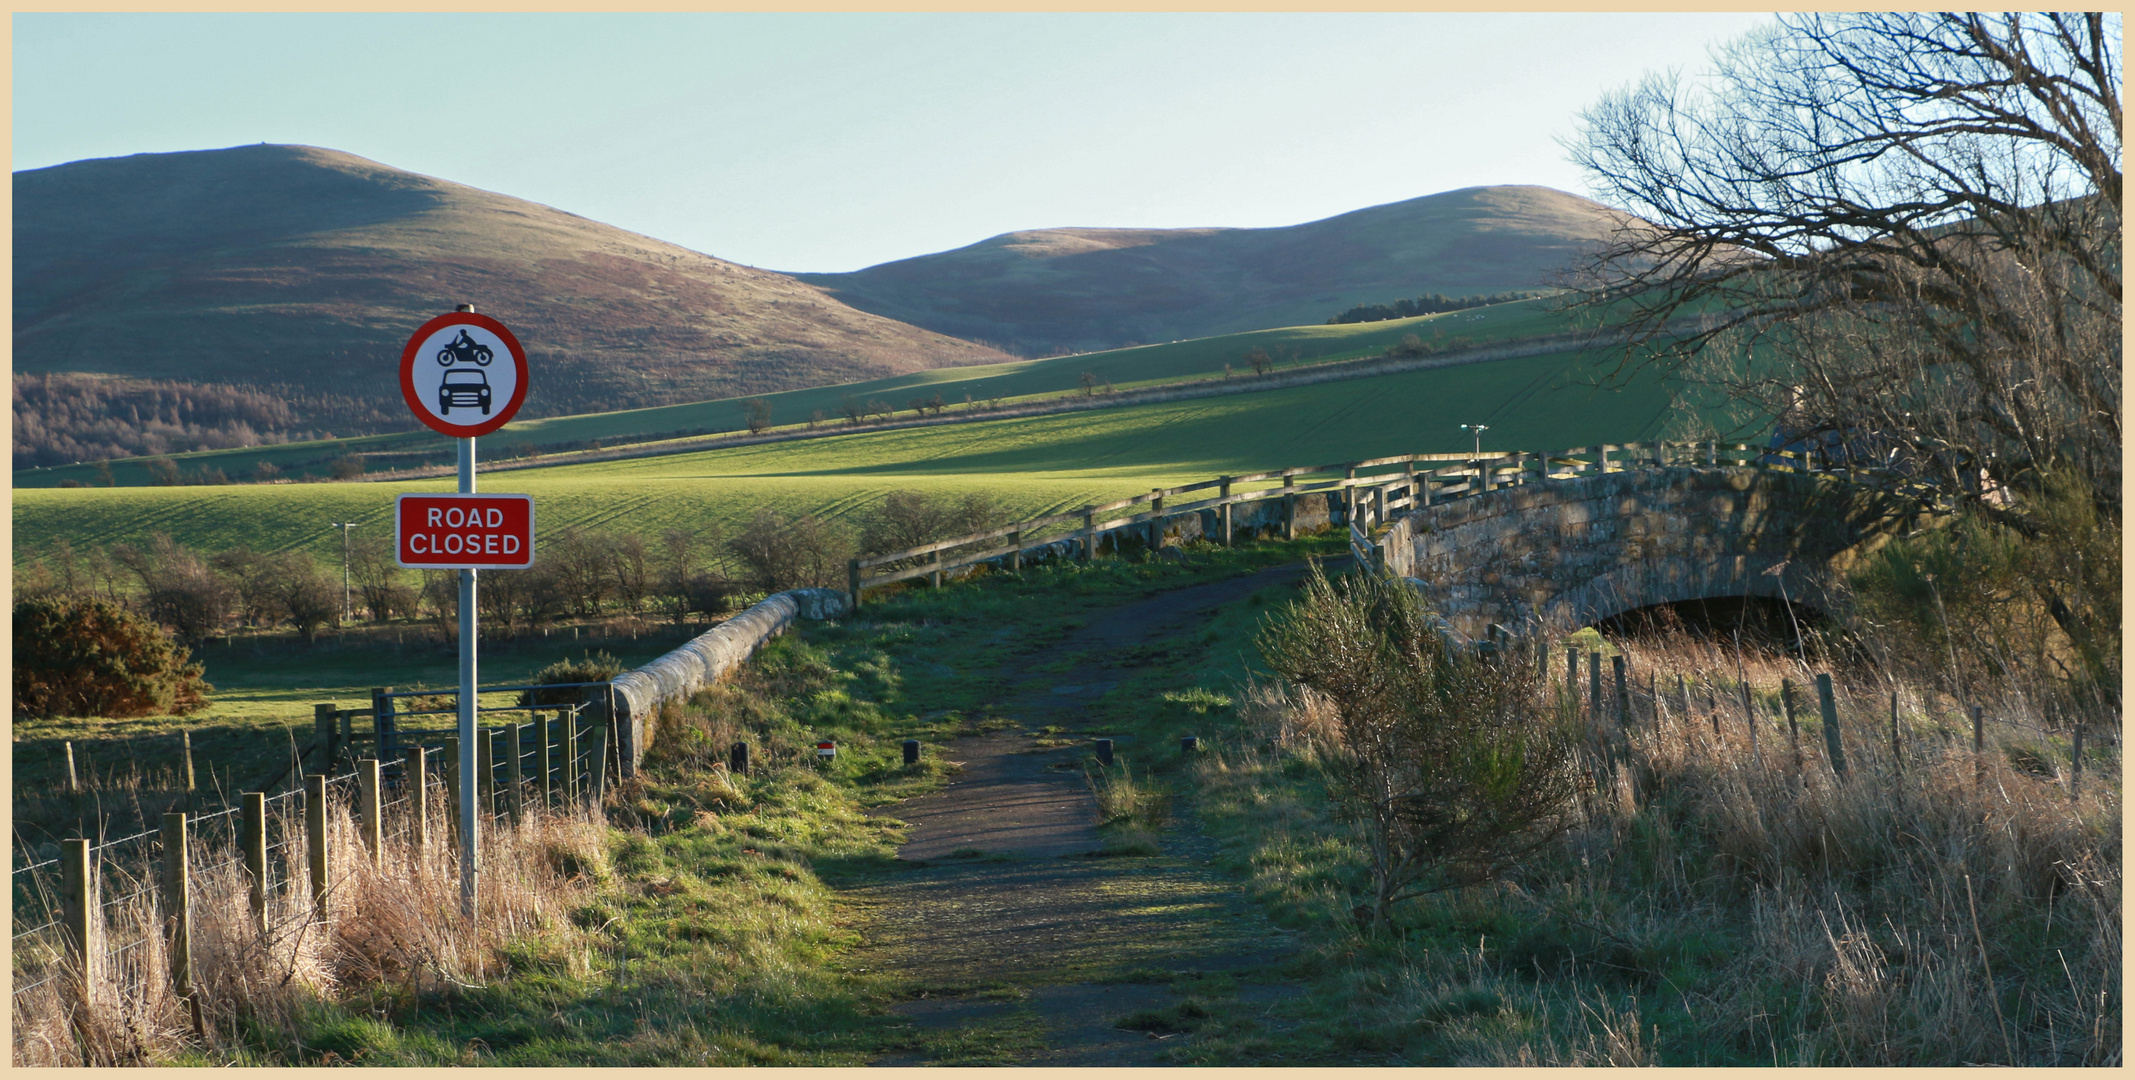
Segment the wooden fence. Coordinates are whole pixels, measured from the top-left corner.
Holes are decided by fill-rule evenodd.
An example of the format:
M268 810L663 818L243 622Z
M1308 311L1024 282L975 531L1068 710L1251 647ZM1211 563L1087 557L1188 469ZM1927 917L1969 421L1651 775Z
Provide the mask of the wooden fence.
M1027 552L1069 539L1081 560L1093 558L1106 533L1140 530L1152 547L1160 544L1170 518L1213 511L1216 543L1232 544L1234 509L1248 503L1281 501L1280 534L1287 540L1296 536L1298 498L1312 493L1328 496L1330 517L1348 522L1361 565L1384 565L1371 543L1370 530L1400 512L1520 484L1577 479L1635 469L1683 467L1751 467L1773 471L1835 475L1932 496L1932 489L1901 473L1821 460L1814 448L1800 452L1705 440L1592 445L1560 451L1414 454L1220 477L945 540L848 561L848 591L856 610L865 590L924 577L939 587L946 573L1002 559L1010 570L1020 570ZM1214 495L1178 501L1179 497L1212 491Z

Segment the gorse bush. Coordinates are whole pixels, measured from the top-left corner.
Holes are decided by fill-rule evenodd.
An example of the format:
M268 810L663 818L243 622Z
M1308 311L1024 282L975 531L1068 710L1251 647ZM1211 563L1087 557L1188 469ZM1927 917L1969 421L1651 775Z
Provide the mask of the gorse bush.
M187 713L203 707L213 687L204 681L202 665L189 662L188 654L153 623L109 601L83 597L41 597L18 601L13 612L14 671L14 708L18 717L95 716L114 718Z

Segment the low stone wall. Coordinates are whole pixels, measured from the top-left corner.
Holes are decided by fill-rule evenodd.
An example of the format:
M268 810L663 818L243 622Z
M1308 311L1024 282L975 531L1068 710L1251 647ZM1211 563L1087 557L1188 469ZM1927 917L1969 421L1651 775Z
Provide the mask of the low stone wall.
M829 589L799 589L773 595L661 657L613 680L616 713L615 720L623 776L634 775L652 734L651 724L664 702L681 701L718 680L747 660L763 642L787 629L798 619L819 620L840 617L850 612L845 592Z

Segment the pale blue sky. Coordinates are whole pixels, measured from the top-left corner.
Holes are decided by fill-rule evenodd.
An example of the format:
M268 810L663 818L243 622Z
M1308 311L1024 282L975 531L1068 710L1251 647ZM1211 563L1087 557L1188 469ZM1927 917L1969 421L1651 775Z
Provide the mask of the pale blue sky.
M328 146L409 170L540 202L734 261L785 271L837 271L959 246L1010 230L1055 226L1276 226L1475 184L1535 183L1584 192L1558 141L1598 95L1658 68L1705 69L1708 47L1767 20L1752 14L1423 14L535 15L15 14L13 166L16 170L88 158L271 142Z

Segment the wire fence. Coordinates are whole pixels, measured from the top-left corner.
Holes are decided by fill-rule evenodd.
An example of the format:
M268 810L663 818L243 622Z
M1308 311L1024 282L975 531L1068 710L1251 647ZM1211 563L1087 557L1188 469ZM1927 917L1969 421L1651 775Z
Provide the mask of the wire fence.
M158 936L159 921L174 906L161 828L84 845L73 875L64 872L69 857L42 859L13 870L15 923L35 923L13 935L15 1001L65 975L99 968L122 1000L137 1000L151 979L168 976L149 963L127 960L127 955ZM437 746L409 745L422 762L423 791L408 790L404 776L409 761L369 759L333 776L308 775L295 790L259 797L257 814L248 811L245 800L184 819L188 875L237 868L251 878L255 905L325 879L324 863L317 862L308 830L319 828L330 804L338 804L350 817L406 840L426 816L411 812L418 799L451 807L461 782L458 741L447 737ZM560 714L513 725L481 727L475 747L477 818L493 828L538 807L598 802L605 792L616 747L604 723L585 724L579 708L539 707ZM118 930L135 934L126 944L91 949L87 938L106 937ZM457 834L457 815L447 812L434 833L438 842ZM522 749L515 763L508 749L512 730L518 730ZM325 795L325 804L313 806L311 784ZM66 898L71 885L76 897L88 896L87 908ZM87 870L87 889L71 878Z

